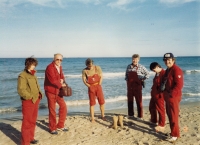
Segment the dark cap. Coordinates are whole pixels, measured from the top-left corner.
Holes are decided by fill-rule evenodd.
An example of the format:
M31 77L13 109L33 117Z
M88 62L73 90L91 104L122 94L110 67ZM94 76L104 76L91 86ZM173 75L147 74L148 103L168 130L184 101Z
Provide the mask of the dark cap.
M165 60L169 58L174 58L174 55L171 53L165 53L163 57L163 60Z

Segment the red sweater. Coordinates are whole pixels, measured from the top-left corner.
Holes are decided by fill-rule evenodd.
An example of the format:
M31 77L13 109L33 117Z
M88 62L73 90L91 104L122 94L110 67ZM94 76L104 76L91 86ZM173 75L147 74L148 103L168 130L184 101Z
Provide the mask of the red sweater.
M172 97L182 96L182 90L184 82L183 76L183 72L175 63L169 70L167 80L166 86L164 87L166 87L165 91L171 94L169 95ZM167 70L166 71L167 73Z
M57 70L54 62L53 62L47 66L45 73L44 88L44 90L50 93L58 95L59 91L59 90L62 86L60 82L60 79L63 79L64 81L64 77L61 65L60 68L60 75Z

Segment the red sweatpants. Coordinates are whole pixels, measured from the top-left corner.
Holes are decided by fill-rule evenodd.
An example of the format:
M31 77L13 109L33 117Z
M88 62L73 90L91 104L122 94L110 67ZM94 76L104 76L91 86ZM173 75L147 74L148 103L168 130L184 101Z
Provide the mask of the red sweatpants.
M158 125L164 127L165 125L165 103L163 94L157 94L156 96L152 96L151 101L150 99L149 109L151 116L151 122L156 123L158 122ZM159 118L158 120L157 116L157 112L158 112Z
M179 106L181 99L181 97L175 96L177 97L173 97L166 93L165 93L166 109L170 125L171 133L170 135L174 137L180 137L179 122L179 110L180 112L179 108L180 110Z
M30 141L34 140L34 136L36 124L36 122L38 114L38 108L40 100L41 99L38 99L35 104L31 101L33 100L22 100L22 114L23 116L21 130L21 144L24 145L30 145Z
M67 108L64 98L59 96L45 91L46 96L48 101L49 117L49 126L50 132L54 130L57 130L57 128L63 128L64 126L67 114ZM58 115L59 115L58 123L57 124L56 117L56 103L58 103L59 107L59 111Z

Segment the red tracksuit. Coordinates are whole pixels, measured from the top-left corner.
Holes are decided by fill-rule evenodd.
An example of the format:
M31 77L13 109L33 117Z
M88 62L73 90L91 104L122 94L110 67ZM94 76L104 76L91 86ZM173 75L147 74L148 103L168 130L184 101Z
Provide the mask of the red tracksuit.
M166 103L166 107L167 113L169 120L170 125L171 133L170 135L174 137L180 137L179 122L179 106L182 96L182 91L184 79L183 78L183 73L181 69L175 64L171 67L171 68L166 70L165 75L164 81L165 80L167 80L167 82L165 86L164 95Z
M153 123L157 123L158 120L158 125L164 127L165 125L165 105L164 96L162 92L160 91L160 87L165 71L163 68L160 73L158 75L156 74L153 80L153 84L151 92L151 98L149 106L149 110L151 115L151 122ZM158 113L159 117L159 121L157 118L157 111Z
M128 115L130 116L134 116L134 95L135 97L136 103L137 105L138 117L141 118L143 117L143 113L142 100L142 82L138 77L137 72L133 71L131 71L128 73L128 77L129 79L127 81L127 89L128 105Z
M94 106L96 103L96 95L97 97L98 102L101 106L102 105L105 103L103 92L101 85L98 84L100 80L100 76L97 74L96 65L95 68L95 74L91 76L88 75L86 70L87 78L87 83L91 85L90 86L88 89L88 93L90 101L90 106Z
M63 128L66 119L67 113L67 107L65 101L63 97L58 96L59 90L62 86L60 82L60 79L63 79L64 81L64 77L61 65L60 68L60 72L59 74L55 66L54 62L52 62L52 63L48 65L45 72L45 76L44 87L46 96L48 101L49 115L49 127L50 131L57 130L57 128ZM57 124L56 122L56 103L58 103L59 107L59 119Z

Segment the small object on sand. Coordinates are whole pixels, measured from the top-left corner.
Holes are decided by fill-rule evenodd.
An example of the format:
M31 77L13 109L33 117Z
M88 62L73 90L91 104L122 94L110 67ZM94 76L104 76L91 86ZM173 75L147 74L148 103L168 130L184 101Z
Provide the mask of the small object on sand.
M110 127L110 128L117 129L118 126L117 125L118 121L118 117L117 116L113 116L113 123Z
M121 128L123 128L123 117L124 116L120 115L118 117L118 122Z

